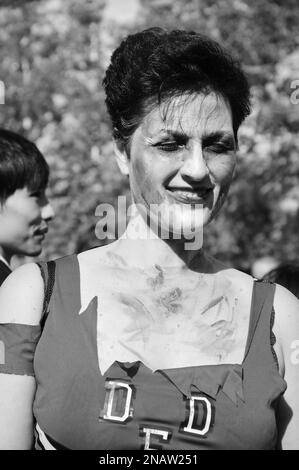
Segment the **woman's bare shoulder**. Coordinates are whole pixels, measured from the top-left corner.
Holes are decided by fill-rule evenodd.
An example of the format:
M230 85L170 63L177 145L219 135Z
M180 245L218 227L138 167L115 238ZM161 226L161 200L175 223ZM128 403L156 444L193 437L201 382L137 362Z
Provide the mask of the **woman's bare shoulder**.
M233 268L227 267L224 269L223 270L223 274L230 277L232 280L237 281L244 284L245 285L252 285L254 278L250 275L244 272Z
M39 324L42 313L44 297L44 285L39 268L35 263L28 263L18 268L10 274L0 288L0 323L18 323L32 325Z
M77 258L81 269L85 269L92 270L92 266L93 267L98 270L102 267L125 266L126 264L125 260L119 255L115 251L116 242L103 246L94 248L83 252L77 255Z
M105 256L107 252L111 250L111 244L103 246L93 248L82 252L77 255L79 261L84 262L90 262L94 261L95 262Z
M222 262L212 257L208 257L209 261L212 264L214 273L218 276L224 277L233 283L237 287L241 289L249 290L247 289L252 290L254 278L250 275L242 271L229 266Z
M290 292L282 286L276 284L276 288L274 300L275 318L275 322L274 326L276 330L276 334L279 341L290 354L291 343L292 345L299 337L299 300Z

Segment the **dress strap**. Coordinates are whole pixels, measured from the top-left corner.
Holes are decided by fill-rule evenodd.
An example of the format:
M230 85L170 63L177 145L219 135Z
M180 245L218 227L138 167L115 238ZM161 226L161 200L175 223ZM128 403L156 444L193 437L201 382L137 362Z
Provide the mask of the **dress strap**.
M273 309L273 304L275 289L275 284L269 282L263 281L254 281L252 298L251 307L249 328L244 358L244 362L250 350L251 345L257 328L262 311L265 310L269 315L269 336L270 338L271 324L271 316Z
M78 313L81 307L80 286L80 273L77 255L74 254L59 258L54 261L36 263L40 269L44 284L43 325L53 307L55 311L65 310L66 304L69 311Z
M74 315L80 311L81 306L80 269L77 255L73 254L60 258L55 261L56 265L55 286L53 299L56 311L62 310L66 309Z
M48 262L38 262L37 264L41 272L44 284L44 301L43 305L42 324L45 322L49 312L49 305L53 291L54 286L55 282L55 275L56 265L55 261L50 261Z

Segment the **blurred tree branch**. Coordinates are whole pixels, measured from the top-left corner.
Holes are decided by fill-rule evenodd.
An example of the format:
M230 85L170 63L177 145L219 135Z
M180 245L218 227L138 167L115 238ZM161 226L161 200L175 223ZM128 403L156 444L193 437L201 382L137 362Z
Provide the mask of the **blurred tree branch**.
M299 163L299 106L291 103L291 81L299 78L299 12L297 0L274 0L270 2L242 0L154 0L150 1L139 0L140 8L134 24L126 25L117 22L117 17L105 20L105 0L68 0L14 1L0 1L0 47L1 61L0 78L6 85L6 102L1 106L0 125L19 131L35 141L45 155L51 167L50 193L55 207L57 216L50 231L44 255L48 259L99 244L93 231L96 223L95 208L101 201L115 204L118 194L128 194L128 183L119 174L114 161L109 121L106 112L101 81L112 50L126 33L152 26L191 29L207 34L228 48L242 63L252 85L253 113L240 129L238 174L232 186L228 201L215 223L204 231L204 242L211 253L236 266L248 269L255 258L272 254L279 260L299 258L299 196L298 185Z

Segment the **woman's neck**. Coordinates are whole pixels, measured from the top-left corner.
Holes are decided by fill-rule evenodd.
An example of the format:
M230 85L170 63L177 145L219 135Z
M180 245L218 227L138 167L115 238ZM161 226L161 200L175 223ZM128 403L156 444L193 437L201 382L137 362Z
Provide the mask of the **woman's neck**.
M157 264L161 266L180 269L191 269L196 265L196 270L201 269L201 264L204 271L206 260L201 245L195 249L190 249L190 241L182 239L163 239L158 237L148 226L140 214L136 214L129 221L126 231L122 236L114 245L114 251L121 255L125 255L126 261L129 265L143 267L151 267Z

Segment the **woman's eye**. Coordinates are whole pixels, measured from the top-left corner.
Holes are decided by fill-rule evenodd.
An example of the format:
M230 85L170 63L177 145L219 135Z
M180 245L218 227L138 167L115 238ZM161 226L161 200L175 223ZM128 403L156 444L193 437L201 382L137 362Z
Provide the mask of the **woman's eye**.
M158 149L167 152L174 152L180 150L184 147L184 145L174 141L170 141L172 142L166 142L158 144L156 146Z
M215 145L211 145L208 147L207 148L208 151L221 154L222 153L227 153L234 150L234 148L227 146L223 144L213 144Z

